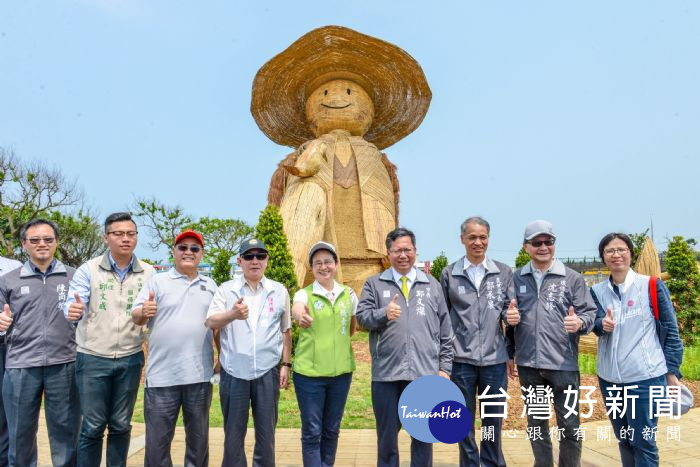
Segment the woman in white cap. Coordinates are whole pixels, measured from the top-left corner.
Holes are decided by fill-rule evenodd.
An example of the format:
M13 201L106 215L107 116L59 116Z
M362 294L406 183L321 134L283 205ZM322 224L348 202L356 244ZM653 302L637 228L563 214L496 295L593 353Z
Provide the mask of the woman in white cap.
M296 293L293 299L292 315L301 327L295 354L293 380L301 415L302 451L304 466L330 466L334 464L341 421L350 386L355 364L351 342L356 326L355 313L358 301L356 294L352 289L335 281L335 274L338 263L337 253L332 243L318 242L311 247L308 257L315 281Z
M621 410L610 409L608 414L618 441L622 466L636 466L659 465L659 459L655 436L648 436L657 425L656 408L650 413L650 406L656 398L667 399L666 386L680 386L680 368L683 352L683 345L679 335L675 313L668 290L660 279L638 274L630 268L634 254L633 242L627 234L611 233L603 237L599 244L599 255L610 271L609 279L593 286L591 292L598 309L593 331L599 336L597 367L601 391L608 407L617 405ZM628 403L623 414L623 399ZM634 404L634 410L629 404Z

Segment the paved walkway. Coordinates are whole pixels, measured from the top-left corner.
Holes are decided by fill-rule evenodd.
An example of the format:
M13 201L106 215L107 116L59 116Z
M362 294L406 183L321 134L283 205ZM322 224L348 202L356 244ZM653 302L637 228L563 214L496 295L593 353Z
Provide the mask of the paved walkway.
M700 408L695 408L678 420L660 419L657 440L662 466L693 466L700 462ZM336 466L376 466L376 441L374 430L341 430ZM607 420L582 424L586 431L581 464L585 467L619 465L619 456L616 441L597 440L598 427L611 427ZM277 429L277 466L302 466L299 429ZM533 464L532 452L523 432L511 433L516 438L504 438L503 445L507 464L513 466L528 466ZM134 424L128 466L142 466L145 446L144 425ZM434 466L458 466L458 454L456 445L434 444ZM221 465L223 449L223 428L210 428L210 463L212 467ZM40 465L51 465L46 429L42 416L39 434ZM184 457L184 430L178 427L172 447L174 465L181 465ZM410 454L410 439L403 430L400 435L402 465L409 466ZM680 426L680 441L667 439L667 427ZM254 437L251 429L246 440L246 449L250 465Z

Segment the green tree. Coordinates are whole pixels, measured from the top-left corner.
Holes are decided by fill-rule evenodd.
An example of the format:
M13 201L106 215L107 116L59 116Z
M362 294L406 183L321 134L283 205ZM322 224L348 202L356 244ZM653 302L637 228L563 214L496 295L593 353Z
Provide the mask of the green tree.
M230 261L233 256L233 253L226 251L221 251L214 257L212 273L211 278L219 285L231 279L231 266Z
M440 255L439 255L432 261L430 272L433 277L435 277L439 282L442 271L448 264L448 260L446 256L444 251L441 251Z
M206 244L206 252L205 261L215 265L218 261L223 268L224 262L228 263L232 257L238 253L241 242L252 235L255 229L241 219L226 219L203 217L188 226L186 226L200 232L204 236ZM218 256L222 256L221 260ZM227 256L227 260L223 258Z
M522 247L518 253L518 254L515 260L515 266L516 268L520 268L527 264L530 260L530 258L526 251L524 247Z
M55 211L46 217L58 225L60 234L57 249L57 256L64 263L74 267L78 267L90 259L101 253L105 248L102 232L102 226L94 216L87 212L79 211L75 214L65 214Z
M136 198L130 209L134 217L147 229L153 239L147 243L155 252L162 246L169 250L172 246L175 238L179 233L193 223L193 219L185 213L183 208L179 206L168 206L159 201L154 197L149 199L143 198Z
M700 273L695 259L697 254L689 243L681 236L675 236L669 243L666 259L667 271L671 277L666 283L669 289L676 310L680 333L685 345L691 345L697 340L700 333Z
M287 288L292 298L298 289L297 280L294 270L293 261L288 245L288 241L283 229L283 220L280 214L277 206L269 205L261 212L255 231L255 237L263 242L266 246L268 250L269 258L265 276L281 283ZM292 351L294 354L299 333L299 328L297 323L293 323L292 330Z
M64 212L69 209L73 209L81 203L83 198L83 193L77 186L75 180L68 178L57 168L52 168L41 161L25 162L21 160L11 151L0 147L0 232L0 254L9 257L21 257L21 251L19 239L19 230L24 223L33 218L40 217L50 217L53 212Z

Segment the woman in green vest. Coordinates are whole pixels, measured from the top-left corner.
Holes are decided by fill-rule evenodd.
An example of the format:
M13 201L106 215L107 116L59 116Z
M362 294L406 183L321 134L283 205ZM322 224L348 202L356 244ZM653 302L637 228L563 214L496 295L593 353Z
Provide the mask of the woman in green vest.
M353 290L334 281L338 260L335 248L331 243L317 242L309 251L309 261L314 277L314 282L296 293L293 299L292 315L301 327L295 354L293 379L301 415L302 451L304 466L332 466L335 461L340 425L351 382L355 364L351 342L356 326L355 312L359 301Z

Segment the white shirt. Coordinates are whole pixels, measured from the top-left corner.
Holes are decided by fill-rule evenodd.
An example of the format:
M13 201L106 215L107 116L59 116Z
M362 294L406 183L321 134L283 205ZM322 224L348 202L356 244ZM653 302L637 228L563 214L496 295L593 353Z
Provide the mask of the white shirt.
M485 276L486 272L485 264L485 260L478 264L472 264L467 257L465 257L464 266L464 270L474 285L477 291L480 289L481 282Z
M415 267L410 268L412 269L404 276L407 278L407 287L410 292L411 288L417 277L417 272ZM402 284L401 277L405 277L392 267L391 269L393 276L394 281L395 281L401 290Z
M554 259L552 263L547 270L543 272L535 267L530 262L532 273L537 285L538 294L539 293L544 277L551 271L554 264Z
M333 290L329 291L322 286L318 281L314 281L312 286L313 294L328 298L333 306L338 297L343 290L343 286L335 281L334 282ZM301 303L308 306L308 295L304 289L300 289L294 294L293 303ZM350 296L352 303L352 314L354 316L357 308L358 300L356 294L352 288L349 288L350 292Z

